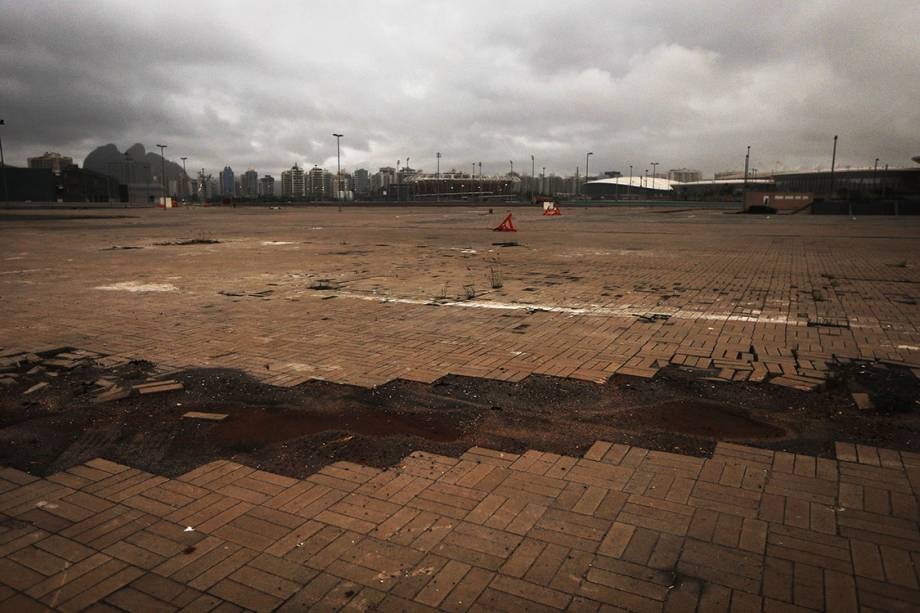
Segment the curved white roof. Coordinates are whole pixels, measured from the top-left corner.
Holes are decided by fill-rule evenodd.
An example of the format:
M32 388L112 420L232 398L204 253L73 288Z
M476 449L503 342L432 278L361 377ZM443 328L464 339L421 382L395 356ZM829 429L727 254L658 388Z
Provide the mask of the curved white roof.
M672 190L674 185L678 185L680 183L668 179L639 176L625 177L619 177L609 178L586 182L589 185L595 184L608 185L617 185L626 186L664 191L668 191Z

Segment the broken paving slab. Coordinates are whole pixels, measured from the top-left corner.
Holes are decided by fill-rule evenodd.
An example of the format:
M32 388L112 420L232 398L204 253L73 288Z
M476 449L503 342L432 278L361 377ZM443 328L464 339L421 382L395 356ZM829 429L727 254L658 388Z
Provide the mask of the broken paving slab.
M161 381L136 385L131 388L142 395L184 390L183 384L173 380L167 380L165 381Z
M875 406L868 393L854 392L850 395L857 407L860 411L873 410Z
M29 395L47 387L50 384L47 382L41 382L34 385L25 391L24 390L23 395Z
M92 403L97 404L123 399L129 397L131 394L131 388L114 386L96 395L91 401Z
M82 359L73 360L53 358L42 360L41 364L48 367L66 370L69 370L74 368L82 363Z
M205 412L190 411L182 415L183 418L218 422L225 420L228 416L228 414Z

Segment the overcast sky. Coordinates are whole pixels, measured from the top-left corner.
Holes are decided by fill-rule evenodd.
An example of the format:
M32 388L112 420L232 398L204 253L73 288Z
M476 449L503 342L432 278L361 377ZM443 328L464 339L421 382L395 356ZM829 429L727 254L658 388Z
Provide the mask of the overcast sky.
M917 0L787 1L482 1L397 0L280 2L90 1L0 0L0 117L7 121L0 134L8 163L24 165L26 157L50 150L73 156L78 163L97 145L168 144L167 157L189 156L189 168L252 167L276 175L294 162L335 168L335 132L344 132L342 158L344 168L392 166L410 156L412 167L435 171L435 152L442 152L442 170L482 161L484 173L507 172L509 159L529 174L531 153L546 171L569 175L592 150L591 171L643 169L656 160L660 169L690 167L706 173L742 167L746 144L752 146L752 166L760 169L829 167L833 134L839 134L838 162L842 165L912 165L909 158L920 153L920 9Z

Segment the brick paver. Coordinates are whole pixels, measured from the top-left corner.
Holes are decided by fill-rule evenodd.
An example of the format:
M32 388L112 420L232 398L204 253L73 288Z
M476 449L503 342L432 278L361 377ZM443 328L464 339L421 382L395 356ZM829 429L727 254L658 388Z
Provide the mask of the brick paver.
M824 382L833 363L856 359L881 360L920 369L917 243L920 221L911 218L759 217L698 210L672 213L574 208L551 220L534 211L516 208L518 247L496 247L491 218L480 209L309 209L276 211L249 209L131 210L127 219L8 221L0 213L0 290L4 303L0 356L46 347L78 347L105 354L104 363L116 364L135 357L152 361L164 368L233 367L276 385L291 386L314 378L371 387L396 378L430 382L450 373L518 382L533 373L603 382L615 373L649 378L665 365L677 365L721 381L765 381L807 391ZM157 243L203 235L222 240L221 244L176 246ZM490 271L499 267L505 286L490 288ZM470 284L476 292L475 300L458 299Z
M108 610L364 610L600 610L606 607L638 612L732 610L916 610L920 605L920 514L917 503L920 454L839 443L835 460L719 443L712 458L696 458L597 441L581 459L533 451L518 455L475 447L458 459L417 452L385 471L342 461L300 481L224 461L212 462L171 480L98 459L40 480L11 468L0 468L0 605L3 609ZM153 490L165 494L162 504L137 508L131 500ZM60 478L66 474L85 476L81 481Z

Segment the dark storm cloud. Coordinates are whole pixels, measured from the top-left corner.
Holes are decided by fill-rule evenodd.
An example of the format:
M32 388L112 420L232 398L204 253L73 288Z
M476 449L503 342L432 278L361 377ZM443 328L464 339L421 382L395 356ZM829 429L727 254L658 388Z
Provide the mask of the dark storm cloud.
M482 161L486 173L504 171L510 159L528 169L530 153L551 171L567 174L584 162L584 151L595 151L592 168L643 168L653 159L667 167L694 166L709 172L739 166L749 143L757 168L827 166L832 135L841 135L840 159L843 164L868 164L877 157L898 166L920 152L916 126L920 14L913 1L861 2L591 2L268 2L53 3L40 1L0 0L0 115L7 123L2 134L8 158L15 164L47 149L81 158L97 145L167 142L171 156L189 155L192 167L250 167L275 174L292 163L334 165L334 131L344 132L343 161L347 167L392 165L410 155L413 166L433 169L435 151L443 152L442 168Z

